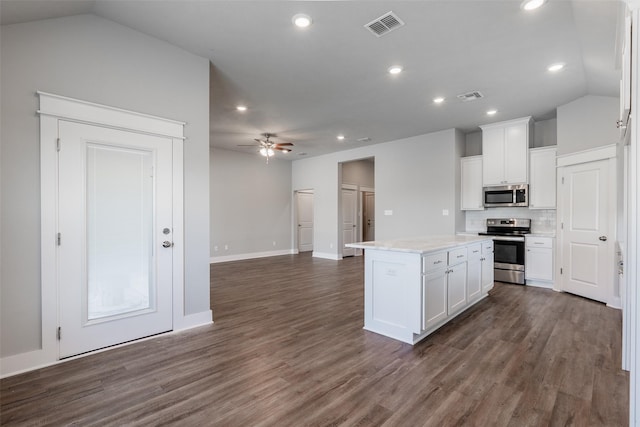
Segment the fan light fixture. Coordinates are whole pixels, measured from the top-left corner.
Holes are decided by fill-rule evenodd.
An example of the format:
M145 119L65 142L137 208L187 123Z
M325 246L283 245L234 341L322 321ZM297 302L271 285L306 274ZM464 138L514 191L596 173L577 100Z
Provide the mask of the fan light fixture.
M262 147L259 152L260 152L260 154L266 157L270 157L274 156L275 153L273 149L271 148Z
M547 70L551 72L556 72L560 71L564 68L564 64L562 63L555 63L557 64L553 64L548 67Z

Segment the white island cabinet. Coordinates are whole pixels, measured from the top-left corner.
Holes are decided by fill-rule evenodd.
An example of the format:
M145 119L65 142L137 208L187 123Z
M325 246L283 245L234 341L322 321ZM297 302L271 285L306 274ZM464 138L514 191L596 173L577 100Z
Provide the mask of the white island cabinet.
M364 329L410 344L416 343L474 304L486 297L489 286L483 286L487 280L493 281L493 265L482 262L485 251L492 251L493 241L485 236L436 236L423 238L355 243L347 246L365 249L365 309Z

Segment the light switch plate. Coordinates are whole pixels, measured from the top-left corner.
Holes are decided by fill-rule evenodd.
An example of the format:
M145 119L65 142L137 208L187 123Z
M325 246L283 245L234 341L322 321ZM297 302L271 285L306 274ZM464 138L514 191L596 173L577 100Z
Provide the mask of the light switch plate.
M442 211L442 215L444 216L448 216L449 214L449 210L447 209L443 209Z
M385 216L389 216L393 215L393 211L391 210L384 210L384 214Z

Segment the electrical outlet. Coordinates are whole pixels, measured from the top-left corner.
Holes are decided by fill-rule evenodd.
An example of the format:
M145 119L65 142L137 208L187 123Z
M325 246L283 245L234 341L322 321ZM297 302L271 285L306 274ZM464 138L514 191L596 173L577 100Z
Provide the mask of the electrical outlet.
M387 216L392 216L393 214L393 210L384 210L384 215Z
M272 244L274 246L276 246L276 241L273 241Z
M447 209L443 209L442 211L442 215L444 216L448 216L449 214L449 210Z
M329 247L331 248L329 249L333 249L333 243L330 243Z
M219 248L217 247L219 246L214 246L214 251L216 251L217 252Z
M228 246L226 243L224 246L224 250L227 251L228 250Z

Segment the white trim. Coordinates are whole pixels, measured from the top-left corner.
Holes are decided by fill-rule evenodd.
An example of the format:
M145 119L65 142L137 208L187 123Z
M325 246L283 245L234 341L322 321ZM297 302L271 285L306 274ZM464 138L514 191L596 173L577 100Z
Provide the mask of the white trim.
M58 172L56 142L59 135L58 128L59 120L71 120L100 126L172 138L173 146L173 240L174 244L173 271L173 329L185 329L192 326L207 323L211 318L211 311L186 315L184 308L184 286L183 175L183 146L184 142L183 129L185 123L47 93L38 91L40 102L40 156L41 204L41 348L28 352L1 358L0 363L0 376L6 376L58 363L59 347L56 335L58 320L58 280L56 238L57 228Z
M328 253L313 251L312 256L312 257L317 258L327 259L334 260L342 260L342 256L338 254L332 253Z
M370 187L361 186L360 189L361 192L368 192L375 193L375 189Z
M157 135L169 136L173 138L184 139L183 127L187 123L118 108L61 96L40 91L36 91L40 100L40 108L36 112L42 116L47 115L65 119L135 131L142 131Z
M503 127L508 126L525 123L529 123L533 120L531 116L526 116L526 117L509 120L505 121L497 122L479 126L482 130L489 129L495 127Z
M205 311L197 313L180 316L177 321L177 323L174 323L174 328L173 332L168 333L173 333L190 329L197 327L206 325L214 323L211 309Z
M554 288L554 282L543 281L531 280L526 280L526 286L530 286L535 287L549 289L553 290Z
M358 187L360 186L353 184L342 184L342 189L358 191Z
M611 158L615 158L617 153L617 144L612 144L604 146L568 154L560 155L557 156L557 167L567 166Z
M233 261L253 259L276 256L295 254L297 253L297 249L287 249L285 250L281 250L258 252L248 253L222 256L210 257L210 264L219 263Z

